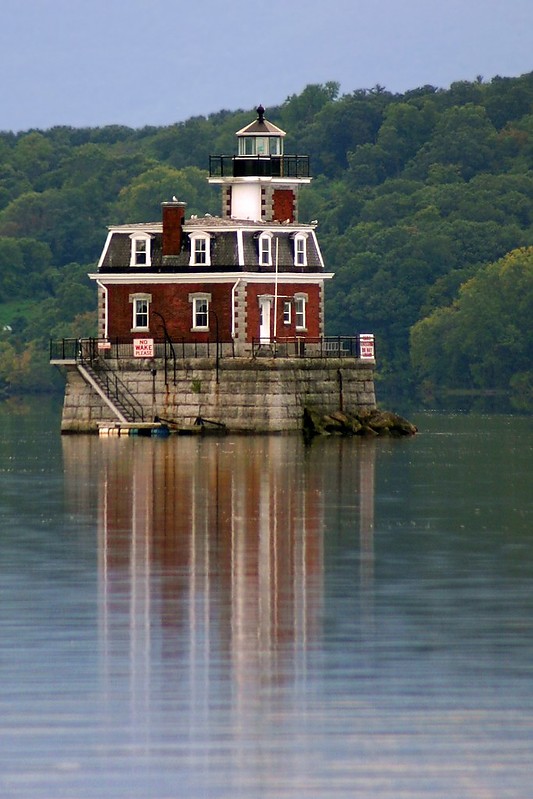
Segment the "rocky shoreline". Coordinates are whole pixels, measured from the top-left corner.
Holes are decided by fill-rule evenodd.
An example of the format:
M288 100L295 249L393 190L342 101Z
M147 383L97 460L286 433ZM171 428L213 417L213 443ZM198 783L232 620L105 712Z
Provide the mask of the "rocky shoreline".
M418 431L417 427L401 416L392 412L375 409L356 413L350 413L338 411L325 415L321 415L309 408L305 408L303 421L304 433L310 436L321 435L368 436L392 436L397 437L415 435Z

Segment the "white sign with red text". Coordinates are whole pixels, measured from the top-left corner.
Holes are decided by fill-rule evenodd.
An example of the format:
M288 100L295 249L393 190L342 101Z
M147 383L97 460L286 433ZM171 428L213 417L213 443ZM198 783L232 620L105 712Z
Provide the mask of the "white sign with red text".
M133 340L133 353L134 357L139 358L154 358L154 340L151 338L138 338Z
M374 348L374 334L360 334L359 338L360 344L360 359L374 359L375 355Z

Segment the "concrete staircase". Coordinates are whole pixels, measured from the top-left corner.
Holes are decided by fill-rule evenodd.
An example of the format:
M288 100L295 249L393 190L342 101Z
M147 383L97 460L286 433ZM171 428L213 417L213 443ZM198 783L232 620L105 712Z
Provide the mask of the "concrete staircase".
M77 367L84 380L91 385L115 415L118 421L125 424L144 422L144 411L142 406L134 395L120 379L114 370L109 367L104 361L100 360L90 363L84 360L77 363Z

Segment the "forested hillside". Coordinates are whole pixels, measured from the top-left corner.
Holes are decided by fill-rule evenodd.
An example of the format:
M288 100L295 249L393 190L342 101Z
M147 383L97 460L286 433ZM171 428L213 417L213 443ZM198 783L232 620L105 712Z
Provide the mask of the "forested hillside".
M380 86L340 96L338 84L311 85L276 108L267 108L267 118L287 131L286 152L310 154L313 182L301 195L300 220L316 219L327 267L337 273L327 292L327 333L376 333L380 381L389 393L423 388L426 395L447 388L512 390L516 404L526 408L532 385L533 209L533 73L519 77L455 83L447 90L426 86L395 95ZM47 364L49 336L87 335L95 331L95 291L85 276L99 256L108 224L159 219L161 202L175 195L188 202L188 213L219 213L219 196L206 182L208 154L233 154L235 131L251 121L253 109L235 112L225 111L166 127L53 128L45 131L0 132L0 390L45 390L53 386L54 372ZM494 291L507 274L510 290ZM469 336L470 321L479 334Z

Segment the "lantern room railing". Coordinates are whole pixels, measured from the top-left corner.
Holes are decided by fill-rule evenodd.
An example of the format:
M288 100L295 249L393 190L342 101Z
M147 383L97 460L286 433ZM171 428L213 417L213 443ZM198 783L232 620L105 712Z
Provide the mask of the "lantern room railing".
M209 163L209 177L264 177L287 178L310 178L309 156L292 155L274 156L222 156L210 156Z

